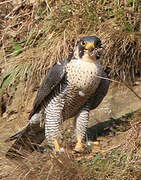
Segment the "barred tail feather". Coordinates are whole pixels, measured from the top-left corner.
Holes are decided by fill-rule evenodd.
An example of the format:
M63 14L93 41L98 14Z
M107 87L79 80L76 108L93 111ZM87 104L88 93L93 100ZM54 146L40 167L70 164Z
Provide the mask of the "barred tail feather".
M42 142L45 138L44 132L44 128L39 126L41 125L38 123L36 124L28 124L25 128L18 132L14 135L7 139L6 142L12 141L15 140L15 141L7 152L5 156L11 159L12 158L17 158L22 157L26 154L28 154L34 151L34 150L38 150L39 144L43 143Z
M5 142L9 142L17 139L24 133L25 128L23 129L12 136L5 140Z

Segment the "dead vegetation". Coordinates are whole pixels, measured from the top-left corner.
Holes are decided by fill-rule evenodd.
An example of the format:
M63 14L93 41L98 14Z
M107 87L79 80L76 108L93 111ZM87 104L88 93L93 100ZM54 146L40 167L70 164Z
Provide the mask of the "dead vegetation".
M105 61L104 62L105 66L109 68L111 75L115 78L119 76L121 78L118 80L122 79L128 82L132 82L132 84L139 75L140 77L141 61L141 50L140 52L141 46L141 34L135 33L131 33L123 32L118 30L112 31L112 30L109 32L104 36L103 35L103 39L105 43L105 50L104 57Z
M81 36L95 34L99 36L104 44L103 63L105 68L111 75L112 79L122 79L133 84L140 75L141 71L141 2L137 0L122 1L94 1L88 0L74 1L66 0L56 1L52 0L48 1L1 1L0 2L0 66L0 78L1 82L0 87L1 98L0 106L1 116L6 112L7 108L12 102L14 96L19 83L23 83L22 90L31 90L31 94L39 85L40 81L46 73L49 67L57 61L67 57L72 51L75 43ZM140 112L131 117L131 122L128 129L123 132L116 130L116 135L121 136L120 143L109 146L102 151L93 152L88 149L88 153L80 155L57 155L52 158L47 154L43 155L35 153L21 163L15 165L15 169L4 179L12 179L11 176L21 179L37 179L41 180L50 179L91 179L106 180L116 179L139 180L141 177L141 137ZM17 110L22 115L24 98L22 98L21 107ZM107 141L114 137L114 133L106 134ZM27 96L26 92L22 93Z
M105 46L105 50L103 54L103 62L105 66L109 68L109 70L114 77L119 74L121 78L133 82L135 81L135 77L140 73L141 65L140 61L141 53L141 33L140 35L141 21L140 12L141 6L139 1L95 1L97 2L89 1L66 1L42 1L23 3L15 4L11 1L10 3L3 3L1 7L2 17L1 19L2 23L0 30L0 38L3 55L3 64L2 71L3 69L2 87L5 84L13 84L13 79L15 79L15 75L13 73L17 67L19 72L15 73L16 77L21 75L25 78L31 80L38 77L40 79L44 76L48 68L57 61L67 57L72 50L75 43L81 36L89 34L95 34L100 36ZM8 80L6 76L8 72ZM31 57L30 54L34 54ZM14 61L14 63L10 63Z
M43 180L50 180L54 179L59 180L72 180L70 179L79 180L89 180L93 179L100 180L119 180L127 179L130 180L137 180L141 178L141 158L140 154L141 150L141 130L140 115L140 111L136 112L128 115L114 121L110 128L108 126L101 132L100 130L98 138L99 142L103 142L103 146L101 143L101 149L95 145L91 145L91 147L86 147L86 152L82 154L71 154L67 152L63 154L52 154L49 149L45 154L41 154L37 152L34 152L23 159L23 160L10 162L6 159L7 163L13 163L14 167L12 171L8 173L10 176L7 175L6 180L14 178L28 180L32 179ZM71 137L73 132L66 136L67 138Z

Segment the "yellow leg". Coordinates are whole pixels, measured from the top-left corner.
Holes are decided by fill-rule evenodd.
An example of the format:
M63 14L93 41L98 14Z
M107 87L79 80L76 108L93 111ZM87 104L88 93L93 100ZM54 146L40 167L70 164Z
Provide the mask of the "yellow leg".
M77 140L77 142L75 146L74 151L79 152L84 152L84 146L82 142L82 138L78 137Z
M55 139L53 143L54 145L55 150L56 152L60 152L60 148L61 149L57 139Z

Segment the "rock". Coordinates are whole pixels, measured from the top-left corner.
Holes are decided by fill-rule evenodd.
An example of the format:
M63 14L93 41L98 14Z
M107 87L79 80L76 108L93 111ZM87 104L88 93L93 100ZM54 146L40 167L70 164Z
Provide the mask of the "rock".
M141 108L141 100L132 93L131 90L124 86L113 86L111 83L111 86L108 92L108 93L99 107L92 111L91 111L90 115L90 119L89 126L90 127L99 122L102 122L112 118L116 119L119 118L124 115L135 111ZM133 89L141 98L141 82L139 82L138 85L134 86L133 85Z

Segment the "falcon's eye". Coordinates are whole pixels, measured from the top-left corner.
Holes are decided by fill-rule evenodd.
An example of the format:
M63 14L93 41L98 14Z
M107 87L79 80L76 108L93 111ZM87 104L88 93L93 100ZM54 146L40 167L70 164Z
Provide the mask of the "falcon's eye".
M81 44L84 48L86 44L86 42L85 41L81 41Z

